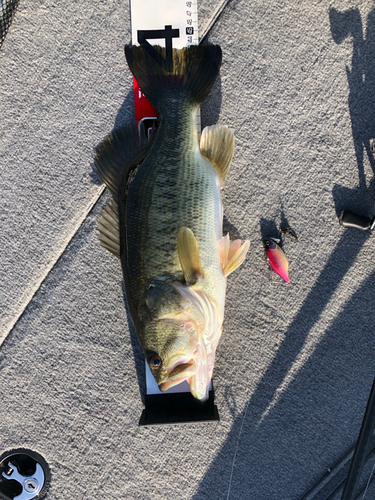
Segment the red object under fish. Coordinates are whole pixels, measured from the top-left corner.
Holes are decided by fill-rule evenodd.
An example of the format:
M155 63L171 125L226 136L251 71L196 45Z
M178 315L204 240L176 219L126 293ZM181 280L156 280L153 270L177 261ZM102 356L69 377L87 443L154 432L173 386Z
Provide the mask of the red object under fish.
M275 242L273 238L265 238L264 241L267 256L270 264L273 270L278 274L288 283L291 283L288 275L288 270L289 264L287 259L283 251L279 245Z

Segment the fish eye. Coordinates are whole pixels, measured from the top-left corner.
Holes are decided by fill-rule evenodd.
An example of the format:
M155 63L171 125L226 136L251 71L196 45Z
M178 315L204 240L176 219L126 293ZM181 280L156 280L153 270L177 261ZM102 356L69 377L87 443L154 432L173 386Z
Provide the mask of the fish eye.
M149 363L151 368L160 368L162 363L160 356L156 355L155 355L150 359Z

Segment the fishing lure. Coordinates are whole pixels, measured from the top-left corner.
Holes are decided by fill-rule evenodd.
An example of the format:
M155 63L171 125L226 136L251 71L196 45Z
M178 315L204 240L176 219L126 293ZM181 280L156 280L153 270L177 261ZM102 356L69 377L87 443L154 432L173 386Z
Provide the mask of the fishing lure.
M270 264L273 270L278 274L288 283L290 283L290 280L288 274L289 263L281 247L277 244L280 240L274 238L268 237L263 240L265 247L267 256Z

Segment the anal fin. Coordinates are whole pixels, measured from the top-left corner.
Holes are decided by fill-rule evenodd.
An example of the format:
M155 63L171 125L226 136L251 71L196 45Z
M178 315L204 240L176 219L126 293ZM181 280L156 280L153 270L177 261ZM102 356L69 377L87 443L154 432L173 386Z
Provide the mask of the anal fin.
M231 161L233 156L234 146L234 135L232 131L225 126L219 125L212 125L214 126L205 127L202 133L200 145L201 154L206 157L219 172L222 186L223 186L227 174L229 170Z
M120 236L119 225L118 206L116 202L112 199L107 205L102 212L98 224L97 229L100 233L99 238L100 244L105 248L115 255L116 257L120 258Z
M177 240L178 252L179 258L186 283L189 284L195 284L199 278L204 278L204 271L200 261L198 244L194 233L188 228L182 227L179 232Z
M241 245L241 240L235 240L231 241L229 238L229 233L227 235L221 238L219 242L221 260L224 277L226 277L242 264L245 258L247 253L250 246L250 241L248 240L244 241Z

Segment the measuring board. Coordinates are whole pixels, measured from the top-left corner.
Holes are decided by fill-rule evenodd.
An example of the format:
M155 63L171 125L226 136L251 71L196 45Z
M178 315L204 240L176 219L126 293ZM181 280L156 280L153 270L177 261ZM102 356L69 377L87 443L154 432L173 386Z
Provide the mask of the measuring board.
M147 43L168 48L181 48L191 45L197 45L199 41L198 34L198 5L197 0L130 0L131 18L132 44L138 44ZM160 391L148 365L145 360L147 393L146 398L146 407L141 416L140 425L184 422L191 421L206 421L219 419L216 405L214 405L214 394L211 382L209 398L204 404L199 402L191 395L189 385L186 381L164 392ZM157 112L143 94L135 78L133 78L135 111L135 116L138 133L144 134L149 138L157 120ZM200 112L197 116L197 124L198 134L200 134Z
M198 7L197 0L130 0L131 16L132 44L140 44L145 41L153 45L159 45L165 48L168 43L175 48L182 48L186 46L198 44ZM145 133L148 139L157 120L157 112L143 94L135 78L133 77L135 112L138 134ZM200 114L198 111L197 118L198 133L200 134Z

